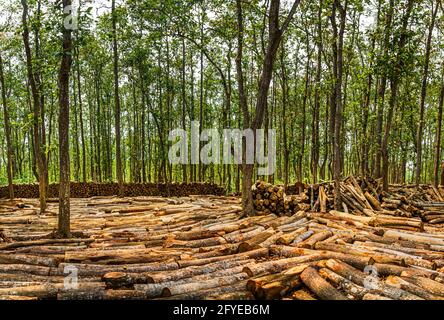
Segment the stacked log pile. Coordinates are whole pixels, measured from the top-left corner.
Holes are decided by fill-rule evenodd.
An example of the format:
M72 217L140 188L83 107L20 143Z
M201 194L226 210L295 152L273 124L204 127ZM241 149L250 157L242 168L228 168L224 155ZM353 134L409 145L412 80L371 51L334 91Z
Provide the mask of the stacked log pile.
M382 182L367 177L363 178L356 178L351 176L340 183L342 206L341 210L345 212L360 216L374 217L380 215L413 218L434 224L444 223L443 191L431 185L423 185L418 188L410 186L393 185L389 188L389 192L382 191ZM318 212L325 213L334 208L334 183L325 183L309 186L305 192L305 196L300 201L310 206L310 210Z
M2 236L0 240L0 299L298 299L403 300L444 299L444 234L441 226L414 218L387 215L367 216L331 210L324 213L299 211L291 216L278 216L274 214L241 218L240 198L207 195L176 198L140 197L123 198L109 197L96 197L89 199L72 199L72 230L77 236L71 239L58 239L50 236L57 223L57 203L49 203L48 212L43 215L36 214L38 199L26 199L0 202L0 221Z
M272 213L280 216L283 215L291 215L295 213L300 210L299 204L300 200L295 196L286 196L283 186L272 185L271 183L267 183L263 181L258 181L251 187L254 204L254 207L258 215L264 215Z
M160 184L151 183L141 184L129 183L124 185L125 197L149 196L180 197L197 194L210 195L225 195L224 189L218 185L206 183L158 183ZM97 196L112 196L117 195L119 191L119 187L117 183L78 183L72 182L70 187L71 197L76 198L87 198ZM14 185L14 193L16 197L25 198L39 198L39 188L37 184L21 184L19 185ZM48 189L48 197L53 198L57 198L59 193L59 184L51 184ZM0 198L7 198L9 195L8 187L0 187Z

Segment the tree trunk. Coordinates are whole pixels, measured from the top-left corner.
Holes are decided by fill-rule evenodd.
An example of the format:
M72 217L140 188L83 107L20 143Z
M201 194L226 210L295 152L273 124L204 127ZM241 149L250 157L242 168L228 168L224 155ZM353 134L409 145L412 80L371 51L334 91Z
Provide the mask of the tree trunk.
M387 71L384 70L382 74L380 82L378 91L377 108L377 116L376 139L378 148L376 153L374 170L373 174L375 178L381 178L381 164L382 152L383 120L385 97L386 88L387 80ZM390 38L392 25L394 5L394 0L390 0L388 12L386 16L386 21L385 26L383 48L383 56L382 58L384 62L388 63L389 57Z
M334 118L334 127L333 174L335 183L334 198L334 205L336 210L340 210L341 208L340 179L341 181L341 147L340 149L342 117L343 110L342 89L343 67L343 43L346 19L347 1L343 7L339 2L339 0L335 0L331 18L335 41L334 42L334 71L336 71L335 77L334 96L335 111ZM338 30L336 22L336 10L339 9L340 15L340 25Z
M66 26L63 27L63 46L62 59L59 74L59 103L60 107L59 116L59 146L60 168L59 208L58 225L58 235L64 238L70 237L70 168L69 145L69 79L72 60L72 49L71 30ZM63 8L71 5L71 0L63 0ZM65 18L67 14L62 15Z
M312 130L312 140L311 163L311 170L313 178L313 183L316 184L318 177L319 148L319 123L320 101L320 88L321 82L322 60L322 0L319 1L317 28L317 59L315 91L313 111Z
M119 186L119 196L124 197L123 174L121 154L121 110L119 92L119 84L118 61L117 32L116 27L117 21L117 17L115 7L115 0L112 0L112 28L113 50L113 61L114 83L115 114L115 123L116 145L116 173L117 179Z
M186 39L182 38L182 119L181 117L182 124L182 128L185 132L186 130L186 76L185 72L186 66L186 55L185 40ZM182 168L182 176L183 176L182 180L183 182L187 182L187 165L183 163Z
M80 65L79 50L77 47L76 53L77 65L76 63L77 79L77 85L79 104L78 103L79 108L80 130L81 141L82 155L82 181L85 182L87 181L86 158L86 148L84 128L83 115L83 109L81 89Z
M29 84L31 88L33 100L33 128L34 152L37 165L37 171L39 183L40 214L46 211L46 192L44 162L45 155L42 144L41 134L41 130L39 122L41 118L41 105L40 88L37 86L36 81L37 75L34 73L32 61L32 57L29 39L28 14L28 0L22 0L23 12L22 16L23 32L23 38L26 57L27 72Z
M261 128L267 103L268 95L276 54L280 44L283 35L292 19L301 0L296 0L291 8L290 12L280 28L279 25L279 20L280 0L271 0L269 12L269 37L268 44L262 67L259 83L259 89L256 104L255 113L251 127L254 133L257 129ZM242 197L243 201L244 214L250 215L254 215L253 205L253 201L251 193L252 177L253 165L246 165L244 170L243 191ZM242 25L242 15L239 16L239 12L240 2L238 4L238 19L239 35L242 35L243 28ZM244 124L250 118L247 112L243 112ZM238 37L241 44L242 42L242 37Z
M13 152L11 138L11 133L10 122L7 103L5 82L4 77L3 60L0 52L0 84L2 88L1 91L3 105L4 119L4 127L6 139L7 149L7 170L8 184L9 196L11 200L14 199L13 173Z
M402 25L400 33L399 41L397 45L398 50L393 73L390 80L391 92L388 113L384 131L384 135L381 147L382 160L383 164L382 166L383 188L384 191L388 191L388 169L389 165L388 146L390 132L394 110L397 104L399 84L400 80L400 72L402 71L403 57L403 51L407 38L407 28L410 15L415 1L413 0L408 0L406 7L406 12L402 19Z
M433 10L433 1L432 3L432 14L431 21L429 27L426 48L424 67L423 77L422 82L420 104L420 116L417 134L417 154L416 165L415 184L418 188L420 181L421 176L422 160L422 144L424 121L424 117L425 101L427 94L427 81L429 74L429 65L431 49L431 44L432 38L436 17L438 10L438 2Z
M434 171L434 184L436 188L438 185L438 174L440 166L441 152L441 143L442 121L443 112L444 96L444 63L443 66L443 71L441 88L439 101L438 104L438 117L436 127L435 148ZM441 185L443 185L443 180L441 177ZM441 171L444 173L444 170Z

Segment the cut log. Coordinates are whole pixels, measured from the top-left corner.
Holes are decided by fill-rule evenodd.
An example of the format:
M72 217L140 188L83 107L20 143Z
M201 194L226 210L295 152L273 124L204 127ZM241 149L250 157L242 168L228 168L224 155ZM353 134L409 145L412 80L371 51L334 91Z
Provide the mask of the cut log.
M331 285L327 281L323 279L315 269L310 266L303 271L301 275L301 279L306 286L317 295L320 299L327 300L347 300L346 296L345 296Z

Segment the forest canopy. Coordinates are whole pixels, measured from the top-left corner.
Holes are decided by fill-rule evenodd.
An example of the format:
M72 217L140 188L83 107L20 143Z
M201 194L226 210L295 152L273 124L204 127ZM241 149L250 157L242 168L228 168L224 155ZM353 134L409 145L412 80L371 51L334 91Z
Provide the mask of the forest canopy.
M110 181L145 182L207 181L222 185L229 191L240 191L243 169L235 165L173 165L168 162L168 133L177 127L190 131L192 121L198 121L202 128L244 128L245 109L253 118L261 88L260 81L268 45L272 38L269 18L274 1L225 1L213 0L153 1L149 0L95 1L73 1L72 51L67 55L72 61L69 80L69 180L103 182ZM300 2L282 35L273 63L261 127L277 131L277 164L275 174L267 178L270 182L281 183L326 181L351 174L361 174L385 179L388 183L437 182L441 163L441 127L444 90L444 10L440 0L387 0L355 1L319 0ZM61 2L45 0L11 1L1 0L0 5L0 60L3 111L0 116L0 184L8 183L8 149L11 157L11 173L14 184L39 182L39 172L45 172L47 183L59 181L59 97L60 65L64 55L62 44L64 35ZM281 27L285 25L295 1L282 1L279 8L278 21ZM29 60L23 42L25 23L28 30ZM29 79L29 64L32 68L35 89ZM242 89L239 85L239 70L243 70ZM23 2L29 6L25 21Z

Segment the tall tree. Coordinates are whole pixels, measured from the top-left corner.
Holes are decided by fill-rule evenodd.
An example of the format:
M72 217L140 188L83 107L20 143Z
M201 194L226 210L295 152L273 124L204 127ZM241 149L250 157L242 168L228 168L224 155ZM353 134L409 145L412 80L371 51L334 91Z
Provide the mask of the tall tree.
M393 69L390 75L390 83L391 93L385 126L384 129L384 134L381 146L382 164L383 190L388 192L388 186L389 176L388 178L389 161L388 146L394 111L398 101L398 94L401 77L400 76L403 69L405 56L404 53L404 48L406 44L408 35L407 34L407 29L409 20L415 1L413 0L407 0L405 12L402 18L402 23L399 37L397 43L397 50Z
M4 125L5 134L7 147L7 172L8 182L9 196L11 200L14 199L13 173L13 151L11 138L11 134L10 121L7 102L6 90L6 86L4 76L3 60L0 52L0 80L2 101L3 105Z
M59 199L58 231L58 235L65 238L70 237L71 234L70 229L70 167L69 144L69 87L70 73L72 61L72 50L71 27L66 22L69 15L69 9L72 4L72 0L63 0L63 20L64 24L62 33L63 37L62 48L62 57L59 72L59 146L60 176Z
M118 54L117 31L117 16L116 9L115 0L112 0L112 31L113 53L113 61L114 83L114 96L115 108L114 112L115 122L116 152L116 175L119 186L119 196L124 197L123 172L122 164L121 147L121 109L119 91L119 71Z
M29 37L28 14L29 9L27 0L21 0L23 11L22 16L23 34L23 39L26 57L26 61L28 81L31 88L33 104L33 129L34 151L34 156L36 160L39 185L40 213L46 212L46 194L45 151L42 144L41 119L41 107L42 99L40 90L41 88L37 84L39 76L34 69Z
M335 0L333 3L333 8L331 17L331 21L333 29L333 62L334 88L332 102L335 106L331 109L334 110L334 137L333 160L333 174L335 183L334 196L334 205L336 210L340 210L341 204L340 184L341 176L341 160L342 156L341 151L341 134L343 118L343 101L342 90L343 68L343 49L347 10L348 0L346 0L344 5L341 4L339 0ZM340 21L339 24L339 30L336 21L336 10L339 10Z
M255 133L257 128L261 128L267 103L269 89L274 67L277 51L280 45L283 35L287 29L301 0L295 0L288 15L281 26L279 22L280 0L271 0L270 5L268 19L269 38L261 70L257 100L254 114L252 116L251 128ZM244 156L243 163L243 176L242 199L244 214L249 215L254 215L253 200L251 190L254 164L246 164L246 160ZM244 120L244 124L251 119L247 108L242 108ZM238 29L243 31L242 15L238 13ZM238 32L239 39L238 43L243 43L243 32ZM242 60L242 54L239 55L239 47L237 59ZM245 154L245 143L243 143L243 149ZM238 2L238 12L241 7ZM241 65L236 69L242 69ZM238 64L242 64L239 60Z
M416 166L415 183L418 187L420 182L421 177L422 159L422 140L423 136L424 120L424 116L425 102L427 94L427 85L429 74L430 55L431 51L432 43L432 37L436 18L438 10L438 1L441 0L436 0L435 6L433 5L435 1L431 0L432 8L432 12L431 21L428 30L428 34L426 44L426 49L424 61L424 67L421 90L420 103L420 116L417 134L417 153Z
M441 153L441 144L442 122L443 113L444 97L444 62L442 66L441 86L439 99L438 106L438 114L436 126L435 146L434 169L434 185L437 187L439 183L439 179L438 178L440 165ZM440 180L441 185L444 184L444 170L442 170L441 177L441 182Z

